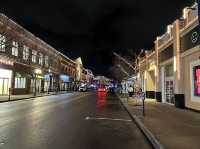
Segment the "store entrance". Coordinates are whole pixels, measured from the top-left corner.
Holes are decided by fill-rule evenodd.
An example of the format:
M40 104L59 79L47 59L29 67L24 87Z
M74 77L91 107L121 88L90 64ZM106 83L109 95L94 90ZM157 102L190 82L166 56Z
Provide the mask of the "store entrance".
M165 98L167 103L174 104L175 100L174 99L174 80L171 78L166 78L165 85Z
M11 86L10 79L6 78L0 78L0 95L8 95L9 93L9 89Z
M11 88L11 83L12 71L10 70L0 68L0 95L8 95L9 93L9 88Z
M41 93L42 89L42 81L43 80L39 79L34 80L36 79L31 79L31 93L36 93L34 92L39 93Z

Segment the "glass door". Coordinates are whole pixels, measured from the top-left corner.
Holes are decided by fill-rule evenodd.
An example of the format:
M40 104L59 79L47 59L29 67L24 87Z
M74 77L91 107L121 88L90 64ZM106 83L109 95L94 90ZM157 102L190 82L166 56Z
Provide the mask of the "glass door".
M0 78L0 95L3 95L3 78Z
M174 81L171 79L166 79L165 86L165 94L166 102L173 104L174 104Z
M10 79L6 78L0 78L0 95L8 95L9 93L9 89L11 86L11 84Z

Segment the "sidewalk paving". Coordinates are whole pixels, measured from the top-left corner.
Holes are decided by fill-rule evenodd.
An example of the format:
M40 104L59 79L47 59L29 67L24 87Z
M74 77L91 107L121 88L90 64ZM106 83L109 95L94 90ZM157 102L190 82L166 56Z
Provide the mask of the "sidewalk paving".
M60 91L58 92L54 92L44 93L40 93L35 96L34 95L34 94L19 95L11 95L10 97L10 101L13 101L26 99L39 97L48 96L59 94L62 94L69 93L69 91ZM5 102L9 101L9 96L8 95L6 96L0 96L0 102Z
M137 102L137 107L134 99L130 99L127 103L127 98L121 98L121 100L127 109L133 116L137 116L140 120L163 146L168 149L200 149L200 113L194 112L190 110L184 109L180 109L176 108L172 105L161 103L159 103L155 101L149 100L145 100L145 111L146 115L144 118L142 115L142 108L141 103Z

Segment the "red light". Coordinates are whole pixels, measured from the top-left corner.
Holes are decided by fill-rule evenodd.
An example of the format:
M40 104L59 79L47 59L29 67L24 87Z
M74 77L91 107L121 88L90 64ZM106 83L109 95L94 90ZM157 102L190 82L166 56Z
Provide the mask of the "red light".
M106 103L106 92L98 92L98 96L97 105L100 110L101 110L105 107Z

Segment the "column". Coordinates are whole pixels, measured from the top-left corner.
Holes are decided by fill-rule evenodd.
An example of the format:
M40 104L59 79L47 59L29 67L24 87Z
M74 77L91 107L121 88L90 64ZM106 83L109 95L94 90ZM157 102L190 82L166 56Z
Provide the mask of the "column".
M173 57L174 65L174 94L175 102L175 106L179 108L184 108L185 102L183 90L183 83L182 85L183 77L182 79L183 75L180 73L184 72L182 70L182 62L181 57L180 36L180 31L179 20L176 20L174 23L174 28L173 32L174 42L173 46L174 54L174 59Z
M158 41L159 39L157 38L155 42L155 100L156 98L157 102L161 102L162 100L161 86L160 88L161 84L160 86L161 81L160 83L160 78L159 73L160 75L159 71L160 73L159 68L159 48Z

